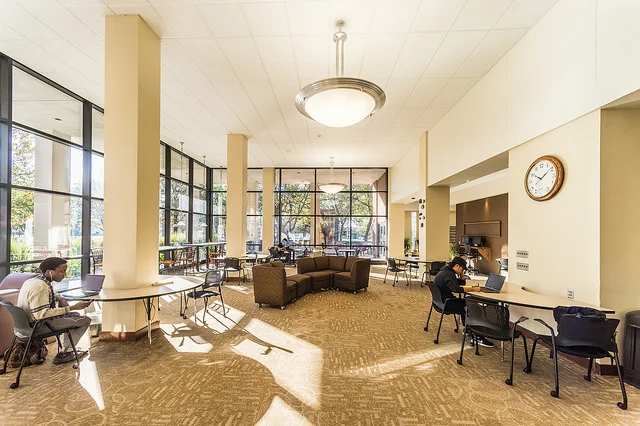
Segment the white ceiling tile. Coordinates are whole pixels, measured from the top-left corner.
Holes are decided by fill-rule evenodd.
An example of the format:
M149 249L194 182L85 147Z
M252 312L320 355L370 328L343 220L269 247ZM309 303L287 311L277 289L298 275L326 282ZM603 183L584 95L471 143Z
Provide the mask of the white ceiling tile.
M298 146L301 144L305 143L305 144L309 142L309 134L308 130L304 129L289 129L289 133L292 141ZM306 145L304 149L309 149L311 148L307 146Z
M413 126L423 112L424 112L425 108L421 107L417 107L405 106L400 111L396 119L391 126L396 127L406 127ZM403 137L404 133L397 130L392 135L397 138L400 133ZM391 137L391 134L386 135ZM406 134L406 128L405 131Z
M268 75L271 80L290 80L298 78L297 74L297 70L295 62L275 62L265 61L264 64Z
M322 35L320 36L296 36L291 38L296 61L310 62L317 61L327 61L331 52L335 55L335 46L330 37L326 35Z
M50 39L56 38L57 34L50 28L24 9L14 4L11 3L7 4L0 4L0 22L9 27L23 36L31 40Z
M458 102L463 95L475 85L479 78L455 78L450 80L433 101L432 106L436 108L450 108Z
M245 81L243 84L244 89L251 100L255 108L259 110L269 108L274 108L279 109L270 84L268 81Z
M411 134L415 137L420 137L421 133L432 128L438 121L448 110L448 108L444 108L429 107L425 111L419 118L416 123L418 125L423 126L421 131L412 131Z
M216 40L229 62L256 62L261 60L257 50L254 42L252 38L222 38Z
M436 57L456 58L457 57L467 57L479 44L488 33L488 31L452 31L447 36L436 54Z
M171 29L169 27L154 8L145 1L134 4L136 2L131 2L132 4L122 4L126 2L113 1L112 5L107 3L112 11L116 14L121 15L139 15L161 39L164 38L173 36Z
M378 111L374 115L371 119L371 128L375 128L386 127L391 126L400 111L400 107L395 107L391 105L385 105Z
M538 0L534 1L526 0L515 0L512 5L502 16L495 26L494 29L526 28L530 28L559 0Z
M209 83L208 79L203 73L196 63L192 62L177 62L166 65L173 73L179 81L186 85L188 84L189 86L194 85L205 83Z
M161 39L161 58L163 63L169 64L173 62L189 62L193 60L177 39Z
M105 29L105 16L113 14L110 8L109 8L97 0L97 4L93 5L84 5L77 0L76 5L67 7L69 11L81 21L100 38L104 39Z
M361 70L360 71L360 77L364 79L388 79L391 75L393 68L394 64L392 62L386 61L370 60L372 61L363 61ZM345 73L346 76L350 74Z
M285 125L279 110L277 112L259 111L264 121L266 115L268 118L270 114L275 114L273 115L279 116L279 120L281 120L283 125L280 127L270 129L270 132L274 140L280 145L286 143L291 144L292 150L293 148L292 139L290 134ZM269 119L266 120L269 121Z
M290 132L293 132L294 130L301 131L308 131L308 128L307 124L308 120L295 108L294 99L295 98L291 98L290 102L284 105L280 103L280 108L284 119Z
M255 37L254 40L260 55L263 61L278 62L289 62L294 61L294 55L290 37Z
M413 91L409 97L405 106L410 107L420 107L424 108L428 106L445 86L449 79L421 79L416 85Z
M12 29L7 25L0 25L0 39L9 40L19 40L24 39L24 36L23 36L14 30Z
M403 5L399 8L397 0L377 0L372 19L370 31L373 33L404 33L408 32L415 17L421 0L403 0Z
M242 3L242 8L250 28L251 32L254 37L261 36L289 36L289 23L287 17L285 5L283 2L275 2L273 3Z
M249 110L254 108L242 85L238 82L215 82L214 86L229 105L235 110Z
M221 62L225 60L224 55L215 40L211 38L192 38L186 39L180 39L183 47L195 62Z
M373 2L370 0L352 0L348 1L340 0L330 0L330 20L331 24L336 24L338 20L342 20L346 23L343 29L348 35L367 33L371 28L371 21L374 11ZM334 25L331 34L338 29Z
M456 74L456 77L482 77L501 58L509 51L526 32L526 30L519 29L515 30L492 30L484 39L478 47L470 56L466 62L462 65Z
M363 60L368 61L374 60L377 61L387 61L393 64L398 57L402 48L406 35L404 34L373 34L368 37ZM353 56L348 59L354 60Z
M154 8L158 13L162 19L169 27L174 37L196 37L194 38L210 37L211 35L207 26L204 22L198 10L193 4L185 3L164 3L160 4L155 4Z
M200 68L210 81L214 82L219 81L238 81L237 77L233 69L228 62L218 62L214 63L199 63Z
M451 29L456 30L467 30L490 29L494 26L513 2L513 0L469 0Z
M414 89L419 80L417 79L390 79L384 89L387 97L385 107L388 106L401 107L403 106Z
M268 78L266 73L263 67L262 62L231 62L230 64L234 71L240 81L246 81L267 80Z
M196 6L214 37L249 37L251 34L242 9L238 3L222 3L220 4L197 4Z
M283 100L286 102L290 100L295 98L296 93L300 90L300 87L297 79L290 80L277 80L271 81L271 86L276 98L279 102Z
M392 78L418 78L421 76L445 38L446 33L442 32L434 32L432 33L425 33L409 34L406 39L399 57L393 71Z
M297 62L297 68L298 74L300 79L318 80L328 78L330 77L328 66L327 62Z
M449 31L465 4L467 0L423 0L417 13L412 25L411 32L441 31Z
M304 2L286 2L287 15L289 20L289 27L291 35L299 35L330 34L334 28L331 24L329 6L329 1L308 1Z

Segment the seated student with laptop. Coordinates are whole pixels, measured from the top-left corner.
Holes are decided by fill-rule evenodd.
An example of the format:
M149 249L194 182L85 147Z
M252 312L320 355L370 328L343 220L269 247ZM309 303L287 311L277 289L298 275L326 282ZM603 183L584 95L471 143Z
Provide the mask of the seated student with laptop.
M447 305L452 307L456 314L460 315L464 325L465 321L465 309L466 301L462 298L457 298L453 293L462 293L461 287L465 285L464 272L467 268L467 263L462 257L454 257L449 264L440 269L434 280L434 284L439 288L443 300L449 300ZM485 338L478 339L478 344L485 347L495 347L493 343Z

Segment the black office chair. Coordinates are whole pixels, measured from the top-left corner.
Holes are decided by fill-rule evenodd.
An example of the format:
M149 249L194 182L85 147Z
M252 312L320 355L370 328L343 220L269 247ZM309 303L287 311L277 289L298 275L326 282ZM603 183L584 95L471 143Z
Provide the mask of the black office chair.
M509 310L507 307L485 301L481 302L475 300L471 297L466 297L466 309L465 325L460 354L460 358L457 360L457 364L462 365L464 346L467 333L471 334L475 344L475 354L479 356L478 343L478 337L502 341L511 341L511 353L510 376L504 383L511 386L513 383L513 371L515 338L522 337L524 345L525 358L529 369L529 359L526 341L526 337L517 330L517 325L529 318L522 316L511 327L509 321Z
M433 261L435 262L431 262L431 264L429 268L423 272L421 282L433 282L433 280L438 273L446 264L446 262L440 261ZM426 277L427 278L429 279L425 281Z
M58 339L58 350L62 346L58 337L66 332L73 349L75 358L74 369L78 369L78 355L75 344L69 331L75 327L70 327L58 330L53 330L50 325L49 322L53 317L35 321L32 326L29 321L27 314L22 308L15 306L7 301L0 301L0 304L8 310L14 321L14 338L10 348L5 356L3 368L0 370L0 374L5 374L8 362L15 347L17 341L21 342L25 344L25 348L15 382L10 385L11 390L19 387L21 374L24 366L28 351L31 344L39 339L43 339L54 336Z
M432 303L429 312L428 318L423 331L428 331L429 321L434 308L437 312L441 313L437 334L434 343L438 344L439 340L439 336L444 315L453 315L456 327L453 331L457 333L459 330L458 320L456 315L464 315L464 299L451 299L443 300L440 290L433 282L426 283L432 295Z
M395 274L394 279L393 286L396 286L395 285L398 280L398 273L400 272L404 273L405 279L407 283L407 285L409 285L409 281L407 277L405 269L398 266L395 259L391 258L387 258L387 268L385 272L385 277L382 283L386 283L386 278L389 271L393 272Z
M223 310L223 316L226 316L226 310L223 299L221 283L222 273L218 271L208 271L205 277L205 280L199 291L195 289L187 293L187 305L189 299L194 299L194 322L197 322L196 312L197 314L197 299L204 299L204 311L202 321L203 325L206 324L205 318L207 313L209 297L220 297ZM187 307L185 306L183 318L186 318L186 313Z
M244 268L242 268L239 258L233 257L226 257L225 259L224 274L225 280L228 281L228 272L238 272L238 280L240 280L240 274L242 274L244 282L246 281L246 277L244 272Z
M617 403L618 407L627 410L627 396L620 366L616 337L619 320L614 318L607 318L603 312L591 308L558 306L552 311L557 324L557 334L555 334L553 328L541 319L534 319L549 329L551 335L540 335L534 341L531 354L531 358L524 372L530 373L537 342L541 340L550 347L554 360L554 372L555 390L550 392L552 397L559 398L558 359L558 352L582 358L589 358L588 373L583 377L587 381L591 381L591 375L594 359L608 358L616 364L623 400Z

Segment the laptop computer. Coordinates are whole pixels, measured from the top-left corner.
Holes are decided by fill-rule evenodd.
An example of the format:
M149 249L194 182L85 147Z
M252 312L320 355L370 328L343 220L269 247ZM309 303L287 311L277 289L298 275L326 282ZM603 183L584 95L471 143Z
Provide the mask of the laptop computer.
M62 292L78 291L84 296L94 296L99 294L102 288L105 277L104 275L97 275L87 274L81 282L81 289L69 289Z
M506 277L496 274L490 274L485 286L480 288L480 291L484 292L493 293L499 293L503 286Z

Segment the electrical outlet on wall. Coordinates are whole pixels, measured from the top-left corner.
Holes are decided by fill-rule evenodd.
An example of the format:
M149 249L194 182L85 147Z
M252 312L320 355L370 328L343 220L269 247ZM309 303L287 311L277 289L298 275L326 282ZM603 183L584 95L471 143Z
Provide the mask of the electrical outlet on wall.
M574 290L570 288L569 288L567 293L567 297L570 299L574 299Z

